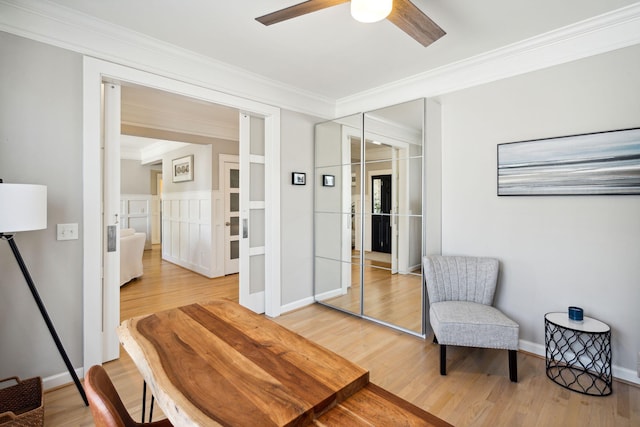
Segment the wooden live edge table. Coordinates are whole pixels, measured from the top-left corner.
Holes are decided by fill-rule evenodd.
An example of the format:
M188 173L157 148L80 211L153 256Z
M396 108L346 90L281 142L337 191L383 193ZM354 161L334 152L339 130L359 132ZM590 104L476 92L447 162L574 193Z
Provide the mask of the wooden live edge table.
M176 426L291 426L296 425L339 426L376 425L451 426L446 422L370 382L368 371L270 320L228 300L216 300L201 304L193 304L124 321L117 330L121 343L132 358L168 419Z

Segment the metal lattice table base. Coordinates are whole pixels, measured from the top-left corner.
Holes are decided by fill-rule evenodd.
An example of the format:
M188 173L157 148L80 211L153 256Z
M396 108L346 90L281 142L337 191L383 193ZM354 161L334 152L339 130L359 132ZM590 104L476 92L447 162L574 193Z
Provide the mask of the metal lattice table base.
M546 375L556 383L570 390L589 395L598 396L606 396L612 394L611 351L611 330L604 332L591 332L574 330L554 323L545 318Z

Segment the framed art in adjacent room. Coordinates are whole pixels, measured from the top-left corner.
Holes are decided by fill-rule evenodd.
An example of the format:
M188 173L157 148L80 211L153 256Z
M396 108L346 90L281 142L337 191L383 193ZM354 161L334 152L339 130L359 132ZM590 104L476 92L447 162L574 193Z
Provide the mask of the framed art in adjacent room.
M293 172L292 175L292 184L295 185L305 185L306 183L306 174L301 172Z
M497 196L524 195L629 195L640 194L640 128L635 128L525 141L501 144L497 145Z
M194 155L189 155L183 157L172 160L172 182L176 182L193 181L194 177L193 172L193 165Z

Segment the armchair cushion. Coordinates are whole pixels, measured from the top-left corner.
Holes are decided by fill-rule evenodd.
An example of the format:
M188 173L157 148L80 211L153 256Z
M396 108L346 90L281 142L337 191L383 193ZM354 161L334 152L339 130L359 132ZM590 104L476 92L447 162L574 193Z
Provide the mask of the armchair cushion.
M516 350L518 349L518 343L519 327L517 323L510 319L494 307L477 303L465 301L444 301L430 304L430 322L439 343L445 345L451 345Z
M135 278L143 276L143 264L142 260L146 238L146 233L137 232L132 228L120 230L120 287Z

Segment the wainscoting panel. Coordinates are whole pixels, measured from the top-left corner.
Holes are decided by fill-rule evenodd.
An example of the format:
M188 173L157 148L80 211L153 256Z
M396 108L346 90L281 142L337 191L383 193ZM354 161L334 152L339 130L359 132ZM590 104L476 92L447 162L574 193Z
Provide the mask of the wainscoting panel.
M210 278L222 275L216 263L216 249L212 244L215 240L212 225L212 194L208 192L187 192L183 193L163 193L163 234L162 251L164 259Z

